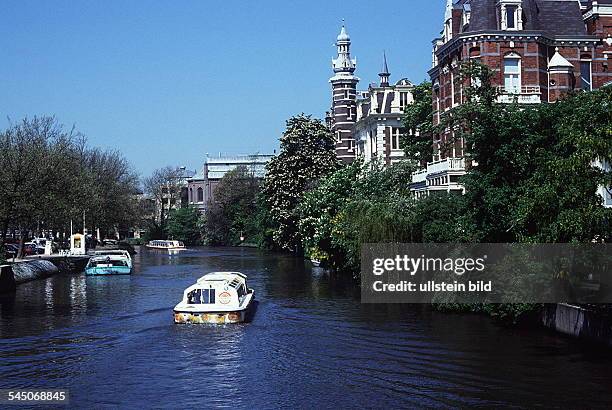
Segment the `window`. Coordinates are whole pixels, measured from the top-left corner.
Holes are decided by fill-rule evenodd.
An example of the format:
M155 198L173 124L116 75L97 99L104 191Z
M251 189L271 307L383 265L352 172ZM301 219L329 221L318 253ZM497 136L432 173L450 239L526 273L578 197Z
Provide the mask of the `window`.
M592 78L591 65L591 61L581 61L581 89L589 91L593 90L592 89Z
M400 107L402 110L406 108L405 107L409 105L409 93L407 92L400 92Z
M400 148L401 129L399 128L391 128L391 149L394 150L399 150Z
M516 19L517 11L517 7L515 6L507 6L506 9L506 29L515 29L517 28Z
M193 202L193 189L191 188L189 188L189 202Z
M204 304L215 304L215 289L202 289L202 299L201 303Z
M197 198L198 202L204 202L204 193L202 188L200 186L197 190Z
M521 90L521 70L520 57L517 55L508 55L504 60L504 84L505 92L511 94L519 94Z

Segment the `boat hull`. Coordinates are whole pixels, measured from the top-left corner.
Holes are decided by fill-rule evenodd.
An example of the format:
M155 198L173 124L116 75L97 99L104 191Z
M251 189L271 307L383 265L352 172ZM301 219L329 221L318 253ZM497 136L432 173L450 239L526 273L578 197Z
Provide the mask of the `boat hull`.
M249 321L251 310L254 304L254 299L251 300L247 307L241 310L237 310L222 312L208 312L188 311L174 310L174 322L177 324L230 324L243 323Z
M86 275L91 276L98 276L119 275L131 275L131 268L127 267L92 267L86 269Z

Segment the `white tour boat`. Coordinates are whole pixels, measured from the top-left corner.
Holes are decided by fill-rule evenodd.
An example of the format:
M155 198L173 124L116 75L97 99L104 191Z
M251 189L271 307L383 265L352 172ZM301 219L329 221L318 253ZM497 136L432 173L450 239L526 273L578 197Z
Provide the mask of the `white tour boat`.
M169 240L154 240L149 242L146 246L153 249L172 250L185 250L186 248L183 242L179 241Z
M254 290L247 287L247 276L241 273L233 272L217 272L207 274L199 279L196 284L191 286L184 291L183 299L174 309L174 321L181 324L192 323L238 323L246 321L254 303Z

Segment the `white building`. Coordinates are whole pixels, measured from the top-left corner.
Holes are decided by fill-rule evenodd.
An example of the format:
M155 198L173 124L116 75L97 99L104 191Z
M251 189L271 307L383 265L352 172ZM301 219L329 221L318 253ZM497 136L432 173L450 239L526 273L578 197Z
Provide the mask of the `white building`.
M389 82L390 75L385 54L379 84L372 84L367 91L359 92L357 103L357 121L354 128L354 134L356 150L356 154L363 157L366 162L378 159L384 164L389 165L404 159L405 155L400 143L401 137L405 132L403 125L404 108L414 102L413 91L414 85L407 79L402 79L392 86Z

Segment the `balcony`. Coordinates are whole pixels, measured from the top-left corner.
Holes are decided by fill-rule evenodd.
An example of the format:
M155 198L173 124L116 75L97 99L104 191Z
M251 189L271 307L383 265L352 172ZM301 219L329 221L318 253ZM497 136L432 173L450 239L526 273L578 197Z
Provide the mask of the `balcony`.
M447 158L445 159L428 163L427 168L414 173L412 176L412 184L415 185L419 184L423 187L423 184L432 185L427 183L428 180L432 180L440 175L448 176L449 175L461 175L465 173L465 159L461 158ZM450 178L446 178L444 184L445 186L457 184L450 182Z
M540 86L524 86L520 87L520 91L518 88L514 89L508 89L502 86L497 88L500 93L498 100L499 103L510 103L517 102L521 104L537 104L541 103L541 94L542 94Z
M465 160L462 158L447 158L445 159L429 163L428 162L427 169L427 174L433 174L442 173L450 171L465 171Z

